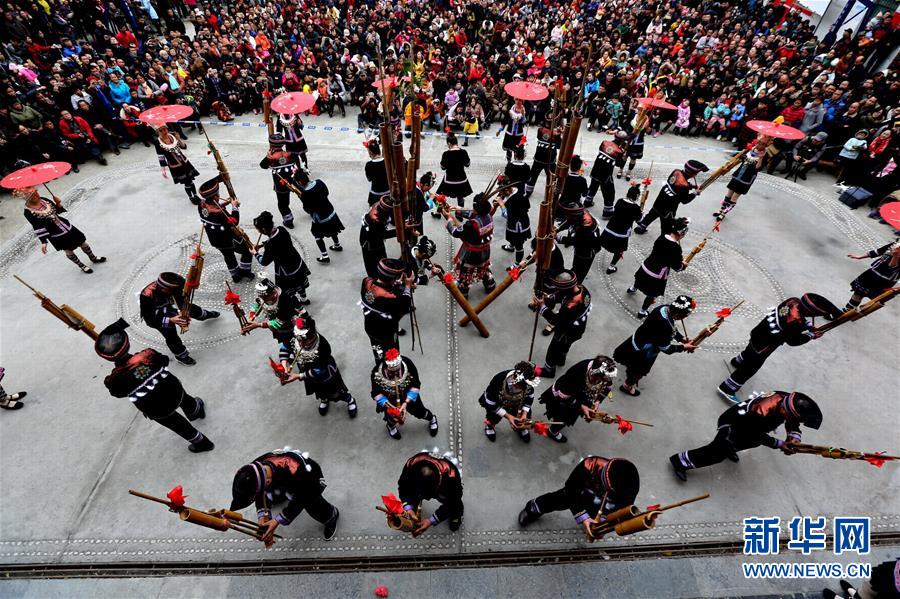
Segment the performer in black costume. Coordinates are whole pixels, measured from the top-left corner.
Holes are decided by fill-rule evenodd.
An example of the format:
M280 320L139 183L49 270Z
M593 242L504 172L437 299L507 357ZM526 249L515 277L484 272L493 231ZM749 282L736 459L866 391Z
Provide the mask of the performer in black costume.
M390 193L390 189L386 169L385 162L381 152L380 146L377 140L371 139L364 143L368 153L369 159L365 166L364 171L367 179L370 183L370 188L368 196L368 204L371 206Z
M515 149L520 146L521 141L524 135L527 124L527 116L524 104L521 99L516 98L513 105L508 111L506 115L504 127L504 137L502 146L506 154L506 161L510 160Z
M83 233L66 219L60 215L66 212L59 198L55 196L51 200L40 196L36 188L32 187L15 189L15 195L25 198L24 213L25 218L32 227L36 236L41 244L41 252L46 255L48 242L57 251L63 251L67 258L80 268L84 273L89 274L93 272L91 268L80 261L74 250L79 247L88 257L92 263L101 263L106 262L106 258L102 256L96 256Z
M709 170L707 166L697 160L688 160L682 169L676 169L671 172L665 184L660 190L650 210L646 212L637 224L634 230L636 234L644 234L652 222L659 217L663 233L667 230L667 223L675 219L680 205L690 203L700 192L695 179L696 175Z
M190 355L179 336L178 327L186 325L187 321L180 316L185 301L184 294L185 279L180 275L170 272L162 272L156 280L147 285L141 292L139 297L141 318L148 326L157 330L162 334L168 347L178 361L186 365L193 365L197 363ZM203 321L220 317L219 312L202 308L192 303L189 308L189 318L193 321Z
M600 236L600 244L601 248L611 253L612 257L606 270L606 274L612 274L618 271L617 264L627 250L634 223L639 220L642 214L638 201L640 186L633 183L629 188L625 197L620 199L616 202L612 216Z
M320 415L326 416L331 402L346 401L349 418L356 418L358 411L357 403L348 390L332 353L331 346L325 337L318 332L314 320L308 317L299 317L294 322L293 337L282 342L282 348L287 351L282 361L287 373L284 384L300 380L304 382L306 395L313 395L320 400L318 408ZM295 365L297 372L290 372Z
M286 150L302 162L304 168L308 169L307 151L308 151L307 143L303 134L304 125L301 116L296 115L280 115L275 124L276 134L280 134L285 139L286 145Z
M418 528L413 532L413 536L419 536L429 528L447 520L450 532L460 529L464 508L462 498L462 481L457 459L448 452L443 454L424 452L419 452L406 461L398 481L398 495L408 516L415 516L419 511L424 500L433 499L441 503L431 516L422 520Z
M530 177L525 187L525 193L526 197L530 197L533 192L540 174L543 172L548 179L555 165L557 151L560 144L560 132L550 129L551 123L551 118L549 114L545 118L545 126L538 129L536 147L532 165Z
M443 179L438 188L437 193L457 200L457 204L462 208L465 204L465 199L473 191L466 174L465 169L470 166L470 159L466 150L460 148L455 133L449 132L446 141L448 148L442 155L440 164L445 173Z
M257 517L263 533L262 538L267 547L273 545L275 531L279 525L290 525L305 509L312 518L324 525L323 536L327 541L334 537L339 517L339 510L322 496L326 485L320 464L308 457L308 453L286 447L259 456L251 463L241 467L233 478L231 510L241 510L255 503ZM287 505L273 519L271 508L285 501Z
M534 388L538 383L535 365L524 361L516 364L513 369L500 371L492 379L478 401L485 411L484 432L490 442L494 442L496 438L496 425L505 418L511 427L518 435L521 440L528 443L531 438L529 430L521 426L523 420L529 419L534 396Z
M590 526L604 521L604 515L633 504L640 489L640 479L637 469L632 462L622 458L607 458L596 456L590 456L580 461L573 470L561 489L540 496L528 502L518 517L519 525L525 527L547 513L569 509L574 517L576 522L582 526L587 537L591 541L595 540Z
M583 336L588 318L592 309L591 295L588 289L578 282L577 278L571 270L562 270L548 278L549 293L537 299L536 306L539 312L553 327L552 332L553 336L548 346L544 364L540 372L540 377L555 378L557 367L564 366L571 345ZM558 303L559 311L553 311ZM545 329L546 336L551 333Z
M200 185L199 194L201 199L198 205L198 212L206 233L206 237L210 244L220 251L233 281L238 282L245 278L252 279L252 255L246 242L236 233L234 227L240 223L239 201L235 198L220 199L219 186L222 179L221 174Z
M608 140L601 141L590 175L591 181L590 186L584 199L584 206L594 206L594 199L598 189L602 193L604 205L602 217L607 218L612 215L615 196L615 187L613 179L613 173L616 166L622 164L624 160L624 148L628 137L627 133L620 130L612 141Z
M514 252L514 266L524 260L524 244L532 236L529 217L530 203L528 198L531 193L527 191L530 171L524 160L525 150L520 147L513 151L514 160L507 164L505 171L508 184L515 185L512 191L504 201L506 221L507 221L505 237L506 241L501 247L505 251Z
M557 235L557 240L564 246L573 245L574 249L571 269L575 274L579 283L583 283L591 268L595 256L600 247L600 229L596 220L589 211L579 204L560 204L559 209L559 215L564 219Z
M187 147L185 141L170 132L166 125L160 125L156 127L157 136L153 140L159 164L162 170L163 178L167 177L166 168L168 167L173 183L183 185L186 193L190 201L195 204L199 204L199 199L194 182L199 173L187 158L182 151Z
M329 199L329 190L323 181L319 179L312 180L305 169L300 169L295 174L295 179L302 189L301 201L304 211L311 216L311 231L321 255L316 258L317 262L324 263L330 263L330 258L323 238L330 237L333 243L328 248L334 251L343 251L339 238L340 232L344 230L344 226L333 205Z
M683 334L676 329L676 321L685 319L696 307L696 302L689 296L679 295L671 303L656 307L630 337L624 340L615 350L613 356L616 362L626 366L626 379L619 389L632 396L639 396L638 382L649 373L660 352L667 354L686 352L692 352L696 349Z
M419 419L429 421L429 434L433 437L437 435L439 427L437 417L425 407L420 395L421 383L416 366L409 357L401 356L397 348L391 348L384 353L384 357L373 367L370 377L371 387L371 396L376 405L376 413L382 413L389 436L397 441L402 438L399 427L405 420L407 413Z
M293 228L294 217L290 205L290 189L288 185L294 182L294 173L302 167L297 155L285 150L285 138L279 134L275 134L269 137L269 149L266 155L260 162L260 168L269 169L273 180L273 188L276 194L278 210L282 217L284 227Z
M570 162L570 167L565 182L558 200L558 207L566 206L581 205L588 206L593 205L582 199L588 191L588 185L587 181L583 175L583 160L577 155L573 155Z
M625 132L627 136L627 147L625 153L625 157L627 160L627 173L625 173L626 165L624 160L620 163L618 173L616 174L617 178L622 178L623 173L626 181L631 181L631 174L635 167L637 160L643 158L644 146L644 139L646 127L637 133L631 132Z
M396 237L396 231L392 225L394 199L386 194L370 207L363 217L359 237L363 260L366 272L369 277L376 277L379 261L387 256L385 240Z
M275 227L272 215L269 211L264 211L254 219L253 223L257 231L267 236L267 240L253 250L259 263L264 266L275 263L275 282L285 293L296 294L304 305L309 305L310 301L306 294L306 289L309 285L309 269L299 252L294 246L290 235L284 227Z
M730 407L719 416L716 437L706 446L673 454L669 459L677 478L684 482L687 478L687 471L720 463L727 458L734 462L739 462L738 452L764 445L773 449L779 449L787 455L794 453L790 445L801 442L801 424L817 430L820 426L823 418L820 408L808 395L797 392L773 391L765 393L754 393L746 400ZM775 438L769 434L783 424L787 435L784 440Z
M205 418L205 406L202 400L187 393L179 379L168 370L169 358L153 349L147 348L135 354L130 353L130 342L126 329L130 324L120 319L101 331L95 343L95 351L101 358L115 363L115 367L104 380L104 384L113 397L128 398L144 416L168 428L189 442L189 450L194 453L209 451L214 448L213 442L195 428L189 421ZM179 408L184 415L178 413Z
M660 297L664 295L668 280L671 271L680 271L684 269L684 259L680 242L687 233L690 221L685 217L679 217L664 223L662 233L654 243L651 253L644 260L635 273L633 285L626 290L629 295L639 291L645 294L645 298L637 316L642 319L647 316L650 306Z
M399 326L400 320L410 312L412 300L411 289L413 276L407 273L407 266L403 261L391 258L383 258L378 264L376 277L364 277L361 287L361 304L364 317L364 327L369 338L376 361L380 360L388 349L399 349L398 335L406 333Z
M770 308L765 318L751 330L749 343L743 351L731 359L731 364L735 369L730 376L718 386L718 393L729 402L736 403L740 401L736 394L749 379L756 374L771 354L782 345L798 346L820 337L815 326L815 317L825 317L828 321L841 315L841 310L821 295L806 292L801 298L790 297L776 307Z
M845 311L858 308L864 298L873 298L895 286L900 276L900 240L869 251L864 254L848 254L849 258L861 260L866 259L875 259L868 269L851 282L852 295L846 304Z
M719 210L712 215L720 222L735 207L740 197L748 193L762 167L765 157L765 148L756 147L747 153L740 164L732 173L731 178L727 186L727 190Z
M545 405L548 420L561 423L550 425L548 438L559 443L567 443L567 438L561 431L568 426L573 426L579 416L589 420L592 410L598 410L600 405L609 395L617 370L615 362L607 356L598 355L591 359L583 360L575 364L542 393L539 402Z

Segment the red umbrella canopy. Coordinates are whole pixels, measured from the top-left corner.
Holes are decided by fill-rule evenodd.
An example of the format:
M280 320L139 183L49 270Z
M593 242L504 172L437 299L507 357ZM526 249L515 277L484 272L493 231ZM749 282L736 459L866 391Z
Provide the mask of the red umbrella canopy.
M304 113L310 110L315 104L316 100L311 94L303 92L289 92L278 95L271 103L271 109L280 114L288 114L290 115Z
M547 98L549 94L549 90L544 85L526 81L516 81L507 84L503 87L505 92L514 98L529 101L538 101Z
M789 140L798 140L802 139L807 135L798 129L784 124L780 122L757 120L751 120L746 123L747 127L759 133L764 136Z
M664 101L660 99L647 97L643 97L636 100L644 107L649 109L652 108L658 108L670 110L675 110L678 108L676 106Z
M15 189L34 186L46 183L62 176L69 172L72 168L70 163L65 162L47 162L28 166L15 171L5 176L0 182L0 186L9 189Z
M392 75L377 79L373 81L372 86L377 89L381 89L385 87L389 87L391 88L399 86L400 79ZM408 80L408 77L403 79Z
M154 107L143 111L139 116L139 120L150 125L158 126L170 122L180 121L192 115L194 111L190 106L178 104L169 104Z
M896 229L900 229L900 201L896 202L885 203L879 210L880 215L885 221Z

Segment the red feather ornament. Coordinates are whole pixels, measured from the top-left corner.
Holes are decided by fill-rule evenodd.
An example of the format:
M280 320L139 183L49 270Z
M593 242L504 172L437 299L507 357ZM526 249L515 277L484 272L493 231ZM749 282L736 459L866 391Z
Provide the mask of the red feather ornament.
M173 506L180 507L184 506L186 497L183 493L183 487L180 485L173 487L166 495L170 501Z
M715 313L715 316L719 318L725 318L731 315L732 311L731 308L726 307L720 310Z
M446 273L443 278L444 283L449 284L453 283L454 281L453 274L451 273Z
M648 506L646 508L647 511L653 511L659 509L661 506L661 504L656 504Z
M513 281L517 281L520 278L521 274L521 269L518 267L512 267L508 269L508 273L510 277Z
M285 374L285 367L281 364L276 362L271 358L269 358L269 364L271 368L276 375L280 377Z
M545 423L541 422L535 422L533 426L533 431L534 429L535 434L542 436L547 436L549 433L549 428Z
M385 354L385 358L387 361L391 361L395 360L401 356L398 349L394 348L390 348Z
M241 297L237 294L230 290L227 290L224 297L224 301L226 305L240 305L241 301Z
M377 597L382 598L388 598L389 594L388 588L384 585L380 585L374 589L374 593Z

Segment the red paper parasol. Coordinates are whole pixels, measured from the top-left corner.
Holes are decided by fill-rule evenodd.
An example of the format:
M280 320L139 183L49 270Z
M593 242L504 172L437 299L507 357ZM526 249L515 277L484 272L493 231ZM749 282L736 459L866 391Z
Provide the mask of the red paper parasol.
M759 133L764 136L789 140L799 140L804 138L806 134L795 128L778 122L759 120L751 120L746 123L747 127Z
M311 94L303 92L290 92L281 94L272 100L270 109L280 114L294 115L307 112L315 105L316 100Z
M900 229L900 201L896 202L892 202L882 205L879 211L880 216L889 224L896 229Z
M643 97L636 100L645 108L658 108L670 110L675 110L678 108L676 106L664 101L660 99L647 97Z
M549 90L543 85L526 81L516 81L507 84L503 87L505 92L514 98L529 101L538 101L547 98L549 94Z
M170 122L175 122L190 117L194 111L190 106L178 104L170 104L157 106L143 111L139 114L139 120L150 125L158 126Z
M398 86L401 79L399 79L395 76L386 76L386 77L374 80L371 86L377 89L382 89L385 87L389 87L393 88ZM401 80L405 81L409 81L409 77L405 77Z
M9 189L15 189L40 185L56 179L64 175L70 171L72 167L68 162L46 162L28 166L15 171L5 176L0 182L0 186Z

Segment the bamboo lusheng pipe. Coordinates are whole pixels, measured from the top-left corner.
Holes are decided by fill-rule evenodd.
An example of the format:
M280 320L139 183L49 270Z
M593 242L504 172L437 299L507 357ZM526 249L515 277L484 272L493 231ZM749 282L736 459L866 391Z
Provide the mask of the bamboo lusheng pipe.
M632 504L606 515L605 522L611 524L616 524L623 521L632 519L640 514L640 509Z
M490 335L489 331L485 326L461 292L450 274L446 272L442 266L429 262L426 265L439 273L438 277L441 282L447 289L469 318L483 338L488 338Z
M58 305L54 303L51 299L27 283L17 275L13 274L14 278L29 289L41 302L41 307L66 324L67 327L77 331L82 331L92 339L96 341L99 335L95 329L95 325L84 317L76 310L66 304Z
M521 277L521 273L525 271L527 267L535 262L537 256L533 253L521 263L517 265L518 271L514 277L510 271L507 275L500 283L475 306L473 307L473 311L478 315L485 309L510 286ZM468 326L471 318L467 315L459 321L459 325L462 327Z
M376 509L386 514L387 523L390 529L405 532L412 532L417 528L421 518L415 520L403 514L398 514L391 512L382 506L376 506Z
M695 502L707 499L711 496L708 493L698 496L661 507L647 510L638 514L633 518L616 523L604 522L600 523L596 526L592 527L592 535L599 536L615 531L617 535L624 536L652 528L655 526L656 517L663 512Z
M860 319L882 308L886 302L892 299L900 293L900 287L894 287L885 291L869 301L855 308L846 311L836 318L820 327L816 328L817 332L822 333L832 330L848 322L852 322Z
M738 165L743 159L749 151L749 147L738 153L710 174L698 188L701 192L722 176L726 174Z

